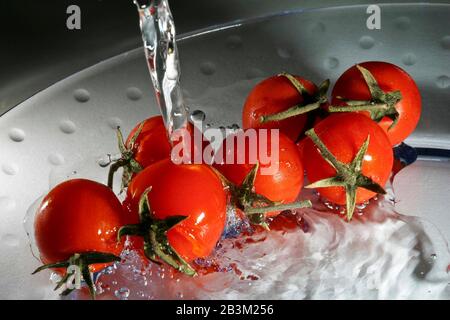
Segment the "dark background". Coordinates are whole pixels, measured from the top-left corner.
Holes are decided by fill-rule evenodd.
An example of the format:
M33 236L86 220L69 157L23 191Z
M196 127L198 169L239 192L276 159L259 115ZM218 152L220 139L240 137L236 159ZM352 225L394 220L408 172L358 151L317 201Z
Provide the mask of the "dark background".
M110 57L142 45L141 41L136 9L131 0L48 0L44 1L30 0L0 0L0 115L15 105L37 92L77 71ZM169 0L175 20L178 34L189 32L197 29L238 19L252 17L285 10L314 7L336 6L350 4L372 4L381 2L373 0L203 0ZM70 30L66 29L67 6L75 4L81 7L81 30ZM414 0L398 0L395 2L414 2Z

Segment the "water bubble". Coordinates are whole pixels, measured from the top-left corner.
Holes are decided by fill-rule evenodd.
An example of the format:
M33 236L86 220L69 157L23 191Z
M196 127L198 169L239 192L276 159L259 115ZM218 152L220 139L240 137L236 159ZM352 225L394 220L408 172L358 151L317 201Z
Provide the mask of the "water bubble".
M108 267L104 269L104 273L107 274L113 274L115 269L114 266L108 266Z
M251 69L247 71L246 76L247 79L262 78L264 76L264 72L260 69L256 68L251 68Z
M216 69L216 67L214 63L212 62L206 61L208 62L203 62L200 66L200 71L205 75L212 75L215 73Z
M410 66L415 64L417 59L415 55L412 53L407 53L402 57L402 61L404 65Z
M14 128L10 130L9 134L8 134L10 139L15 142L22 142L25 138L25 133L22 129Z
M450 87L450 78L448 76L442 75L437 78L436 83L437 86L442 89L446 89L446 88Z
M411 23L411 19L407 17L403 16L402 17L398 17L395 21L395 23L394 23L397 28L403 31L408 30L410 27Z
M122 121L121 119L116 117L113 117L107 120L108 125L111 129L116 130L117 128L122 126Z
M62 132L66 134L71 134L75 132L76 130L76 126L72 121L68 120L65 120L61 122L59 127Z
M241 37L236 35L231 35L233 36L229 36L226 41L226 45L228 48L233 50L242 47L242 44L243 42Z
M123 300L129 299L128 298L130 294L130 290L128 288L124 287L121 288L115 291L115 296L120 299Z
M277 49L277 53L281 58L285 59L289 59L292 55L292 50L288 48L279 48Z
M450 50L450 35L446 35L448 36L444 36L441 40L441 46L445 49Z
M111 164L112 160L111 155L107 154L109 155L106 155L97 160L98 165L103 168L107 167Z
M57 166L61 165L65 163L65 158L61 154L54 152L56 153L51 153L48 157L48 161L53 165Z
M330 58L325 59L324 64L325 68L328 69L334 69L338 67L339 65L339 60L337 58L333 57L328 57Z
M62 279L61 275L55 272L52 272L50 275L49 279L53 284L57 284Z
M73 95L74 95L75 100L76 100L81 103L84 103L90 100L90 92L85 89L78 89L76 90L75 90Z
M206 117L206 115L203 111L199 110L194 110L191 114L191 120L195 122L201 122L205 121Z
M310 24L309 30L312 35L316 35L325 32L326 28L325 25L321 22L317 22L311 25Z
M20 243L19 237L13 234L4 234L1 239L1 243L5 244L6 246L13 247L18 247Z
M16 202L11 198L4 196L6 197L0 197L0 213L4 212L8 212L14 210L16 206Z
M135 87L131 87L127 89L126 92L127 97L131 100L136 101L142 98L142 93L140 89Z
M372 37L368 36L362 36L359 40L359 44L361 48L365 49L369 49L373 47L375 43L375 41Z
M10 164L3 164L2 167L2 171L7 175L8 175L12 176L17 174L19 170L19 168L16 164L12 163L8 163Z

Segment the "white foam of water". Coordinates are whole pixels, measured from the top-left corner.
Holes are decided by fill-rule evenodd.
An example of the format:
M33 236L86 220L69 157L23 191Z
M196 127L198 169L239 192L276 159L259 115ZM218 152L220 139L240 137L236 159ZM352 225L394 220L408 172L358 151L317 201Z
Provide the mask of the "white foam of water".
M123 253L124 260L98 277L99 299L389 299L450 299L449 278L445 267L450 260L450 255L446 248L434 246L441 240L435 233L425 233L420 221L409 217L405 218L393 212L393 203L387 198L371 201L362 215L358 216L349 224L336 212L332 212L311 192L302 195L313 200L314 208L300 210L294 215L300 227L287 230L265 232L222 240L213 255L199 264L206 266L214 266L217 271L192 278L174 273L167 267L159 267L153 264L146 265L137 253L132 251ZM84 292L78 292L71 298L87 298ZM125 292L127 297L116 293Z

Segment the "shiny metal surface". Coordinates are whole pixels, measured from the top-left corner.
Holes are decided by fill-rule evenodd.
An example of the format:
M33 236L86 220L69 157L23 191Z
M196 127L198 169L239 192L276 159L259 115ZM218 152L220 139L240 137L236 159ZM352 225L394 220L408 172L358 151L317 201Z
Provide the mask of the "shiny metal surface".
M424 98L424 112L420 125L408 142L415 146L450 149L450 127L446 119L450 119L450 86L447 81L450 61L448 38L450 34L450 5L423 5L384 5L382 30L372 32L363 27L366 20L366 6L299 11L225 25L184 36L179 44L184 92L191 110L200 109L206 113L208 121L216 126L240 123L240 112L243 101L250 88L264 77L286 70L300 74L317 82L329 76L333 83L341 72L354 63L365 60L386 60L400 65L416 79ZM32 257L22 223L26 210L39 196L48 191L50 177L63 168L79 168L79 162L117 151L113 128L120 124L126 133L141 119L158 113L142 50L135 49L82 71L44 90L0 117L0 180L0 214L2 221L0 228L0 275L0 298L54 298L46 272L32 277L29 273L38 265L38 261ZM415 202L402 201L401 213L418 212L433 221L450 238L450 227L446 221L446 209L450 205L447 195L440 192L450 181L448 175L448 161L435 166L418 163L405 172L407 182L393 185L404 200L413 198L418 186L407 181L418 182L436 198L423 197L422 207L418 211ZM105 169L96 168L77 172L87 178L101 179L107 175Z
M101 61L141 45L137 15L132 0L110 1L74 0L44 1L29 1L1 0L0 5L0 89L0 115L36 93L74 73ZM251 18L277 12L295 9L323 7L356 4L372 5L372 0L231 0L199 0L193 1L169 0L175 18L178 32L180 34L232 21ZM67 6L76 4L81 8L81 30L68 30L66 26ZM418 0L397 0L398 3L407 2L414 3L425 2ZM444 3L449 1L425 1L429 2Z

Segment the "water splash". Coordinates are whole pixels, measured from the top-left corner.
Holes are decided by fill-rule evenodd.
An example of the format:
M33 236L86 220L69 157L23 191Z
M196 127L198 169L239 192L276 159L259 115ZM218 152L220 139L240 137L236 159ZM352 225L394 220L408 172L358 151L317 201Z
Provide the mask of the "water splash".
M179 81L180 73L180 67L177 48L175 38L175 27L172 15L167 0L154 0L152 1L134 1L138 9L140 24L147 62L154 88L158 104L168 132L169 138L176 129L184 128L187 124L187 113Z

